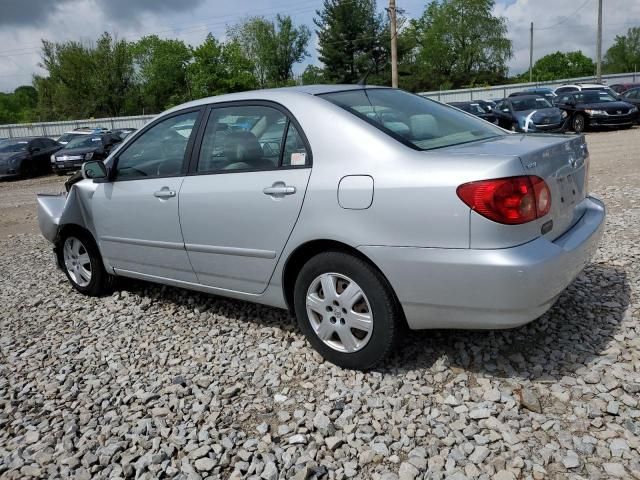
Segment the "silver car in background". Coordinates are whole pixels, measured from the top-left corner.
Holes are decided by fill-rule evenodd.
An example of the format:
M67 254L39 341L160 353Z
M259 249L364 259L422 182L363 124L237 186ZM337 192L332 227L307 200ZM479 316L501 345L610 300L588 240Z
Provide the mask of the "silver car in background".
M71 186L67 196L39 195L39 226L56 251L58 263L76 290L92 296L107 292L116 276L130 277L290 309L310 343L328 360L346 368L369 369L390 353L404 324L413 329L450 328L477 329L518 327L542 315L589 261L601 237L605 215L604 204L587 195L588 150L583 136L524 135L511 133L458 110L397 89L337 85L301 87L238 93L190 102L163 113L131 136L104 163L88 162L82 168L83 179Z

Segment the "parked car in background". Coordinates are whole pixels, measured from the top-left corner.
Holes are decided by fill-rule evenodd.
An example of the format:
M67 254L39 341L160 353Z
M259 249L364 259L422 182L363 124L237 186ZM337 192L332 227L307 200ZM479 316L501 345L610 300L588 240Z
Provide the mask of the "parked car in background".
M627 90L620 95L620 100L631 104L635 106L636 108L640 109L640 86ZM640 112L637 117L638 124L640 122Z
M138 130L135 128L116 128L118 129L113 129L108 132L117 135L123 140L128 136Z
M455 108L397 89L351 85L313 85L222 95L180 105L155 118L104 162L89 161L82 168L83 179L71 186L68 195L38 195L39 224L44 236L55 245L58 264L76 290L89 296L107 292L115 276L131 277L291 309L309 342L329 361L347 368L368 369L379 363L393 348L404 324L413 329L444 328L508 328L524 324L545 313L583 268L597 248L603 229L605 209L600 201L587 195L588 151L584 136L515 135ZM282 131L278 146L271 141L274 124Z
M98 134L82 135L72 139L60 150L50 157L50 161L53 171L60 175L73 171L79 170L83 163L90 160L105 160L113 148L123 140L119 136L111 133L100 133Z
M539 95L524 95L505 98L499 102L494 112L498 118L498 124L504 128L519 132L558 131L562 129L564 121L567 115L560 110L543 97Z
M620 84L614 84L610 86L611 89L618 94L621 94L625 92L630 89L640 87L640 83L624 83Z
M638 119L638 108L632 104L624 101L620 101L605 90L585 90L577 92L561 94L557 100L557 106L570 115L569 125L578 134L590 127L630 128Z
M106 133L107 129L103 127L95 127L97 128L89 127L78 127L73 130L65 132L55 140L62 145L66 145L71 140L79 137L88 135Z
M510 93L509 97L521 96L532 95L538 95L547 99L552 104L556 96L552 89L548 88L531 88L522 91Z
M484 110L488 112L492 112L495 108L496 106L496 102L492 100L477 100L477 101Z
M492 123L496 123L497 120L495 115L491 110L487 111L481 106L479 102L473 101L467 102L451 102L447 105L453 106L476 116Z
M44 137L25 137L21 138L11 138L0 142L0 178L7 177L19 177L26 178L51 171L49 160L50 156L62 148L62 146L50 138Z
M569 84L556 88L554 92L556 96L555 102L558 100L558 96L565 93L570 93L584 91L604 91L610 95L615 98L618 94L614 91L608 86L603 84L597 84L579 83L577 84Z

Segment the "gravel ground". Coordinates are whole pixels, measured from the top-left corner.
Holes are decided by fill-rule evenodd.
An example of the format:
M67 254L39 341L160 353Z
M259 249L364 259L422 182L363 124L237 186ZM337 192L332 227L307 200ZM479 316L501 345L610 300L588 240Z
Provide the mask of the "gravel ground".
M113 296L97 299L77 295L54 266L48 244L30 231L34 219L25 218L0 245L0 477L149 478L246 478L270 480L278 478L450 479L640 478L640 203L639 130L590 134L592 190L605 199L610 210L605 237L596 257L547 314L523 328L498 332L441 331L411 333L384 367L366 374L335 368L312 351L285 311L137 282L124 282ZM2 215L13 197L4 190L21 188L19 182L0 185ZM50 176L41 183L55 190L60 180ZM34 215L29 201L22 209Z

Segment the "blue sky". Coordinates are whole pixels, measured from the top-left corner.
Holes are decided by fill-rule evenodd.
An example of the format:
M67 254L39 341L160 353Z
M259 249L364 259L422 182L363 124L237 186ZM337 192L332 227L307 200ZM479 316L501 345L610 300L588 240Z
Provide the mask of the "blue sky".
M296 23L303 23L313 29L314 11L322 6L322 0L109 0L4 0L0 17L0 91L10 91L20 84L30 83L32 73L42 73L38 66L40 39L45 38L56 41L75 40L90 42L105 30L127 40L134 40L145 34L154 33L164 37L179 38L192 45L200 43L209 31L222 39L228 26L250 15L262 15L272 20L277 13L290 14ZM534 59L557 50L581 50L588 55L594 56L597 0L497 0L494 13L506 17L510 36L514 44L514 57L509 64L512 73L520 72L528 68L529 22L535 22ZM610 46L616 34L623 34L630 26L640 26L640 0L604 0L604 49ZM399 8L404 9L406 17L420 16L427 2L423 0L396 0ZM315 33L309 49L311 55L304 63L316 62ZM381 11L387 3L387 0L377 0ZM304 65L295 67L299 72Z

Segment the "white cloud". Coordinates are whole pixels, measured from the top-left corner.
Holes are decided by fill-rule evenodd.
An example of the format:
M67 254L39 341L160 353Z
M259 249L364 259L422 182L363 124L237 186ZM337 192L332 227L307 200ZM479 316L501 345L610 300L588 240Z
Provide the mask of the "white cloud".
M498 3L493 12L507 18L509 34L514 46L514 56L510 63L511 73L519 73L529 68L529 36L530 22L534 21L534 62L545 55L557 51L571 51L580 50L595 60L597 24L597 0L517 0L511 4ZM605 0L603 8L603 55L612 44L616 35L623 35L631 26L640 26L640 2L627 0Z

